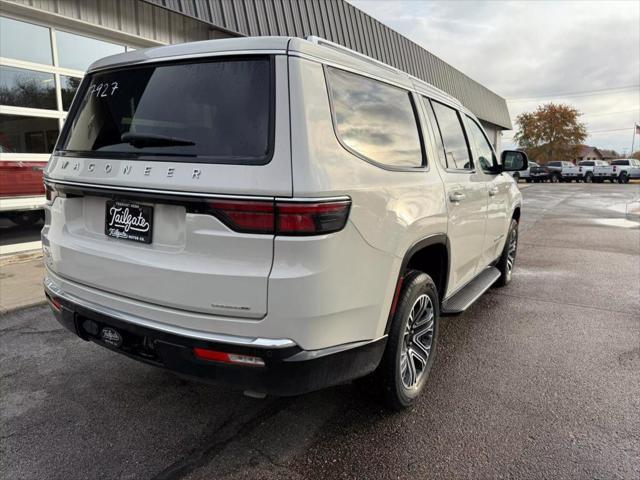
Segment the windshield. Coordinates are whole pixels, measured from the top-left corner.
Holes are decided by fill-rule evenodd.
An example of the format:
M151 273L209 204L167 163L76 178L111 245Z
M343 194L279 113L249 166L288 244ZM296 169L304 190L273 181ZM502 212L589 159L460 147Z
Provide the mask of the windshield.
M168 159L189 162L263 164L268 161L271 148L273 90L271 58L265 56L190 63L178 63L136 67L94 73L86 78L71 113L71 121L59 151L63 154L108 157L112 156L136 159Z

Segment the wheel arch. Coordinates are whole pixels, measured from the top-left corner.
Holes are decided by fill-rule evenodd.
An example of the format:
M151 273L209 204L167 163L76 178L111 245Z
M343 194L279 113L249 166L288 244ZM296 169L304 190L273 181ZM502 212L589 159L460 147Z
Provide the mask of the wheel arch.
M411 246L404 255L399 272L392 304L385 328L385 334L388 333L402 287L404 275L410 269L414 269L422 271L428 274L433 279L441 301L445 297L446 289L448 283L450 268L450 243L446 234L441 233L429 236L418 241Z

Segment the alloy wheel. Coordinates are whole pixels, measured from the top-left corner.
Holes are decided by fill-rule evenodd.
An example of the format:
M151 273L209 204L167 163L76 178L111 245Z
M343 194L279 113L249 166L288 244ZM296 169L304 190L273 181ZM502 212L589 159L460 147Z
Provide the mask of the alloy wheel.
M400 357L400 370L402 382L405 388L412 389L419 385L427 367L433 344L435 314L433 304L430 297L423 293L416 300L411 308L405 329Z
M513 228L510 233L508 241L507 260L507 278L510 279L514 266L517 248L517 228Z

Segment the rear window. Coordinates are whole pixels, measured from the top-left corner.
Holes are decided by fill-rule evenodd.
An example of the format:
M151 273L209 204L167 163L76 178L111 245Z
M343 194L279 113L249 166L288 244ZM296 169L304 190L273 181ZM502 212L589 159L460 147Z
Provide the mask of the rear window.
M584 161L577 164L580 166L595 166L595 162L591 161Z
M615 160L611 162L611 165L623 166L627 166L629 165L629 161L627 160Z
M157 64L95 73L86 77L72 109L60 150L64 154L77 154L85 156L116 157L194 162L246 164L263 164L269 162L273 141L273 64L269 56L188 63Z

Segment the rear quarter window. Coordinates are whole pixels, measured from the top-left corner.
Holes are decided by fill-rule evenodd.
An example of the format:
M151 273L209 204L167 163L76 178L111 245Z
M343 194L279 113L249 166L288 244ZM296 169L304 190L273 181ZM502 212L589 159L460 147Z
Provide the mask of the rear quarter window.
M420 167L424 165L424 158L421 139L412 98L408 91L367 77L331 67L326 67L326 76L330 95L332 112L336 135L345 148L355 154L383 166L396 167Z
M116 157L193 162L247 164L265 164L270 160L273 144L274 87L274 68L272 58L268 56L255 57L238 57L192 62L154 64L96 72L86 77L72 108L59 149L61 154L106 157Z

